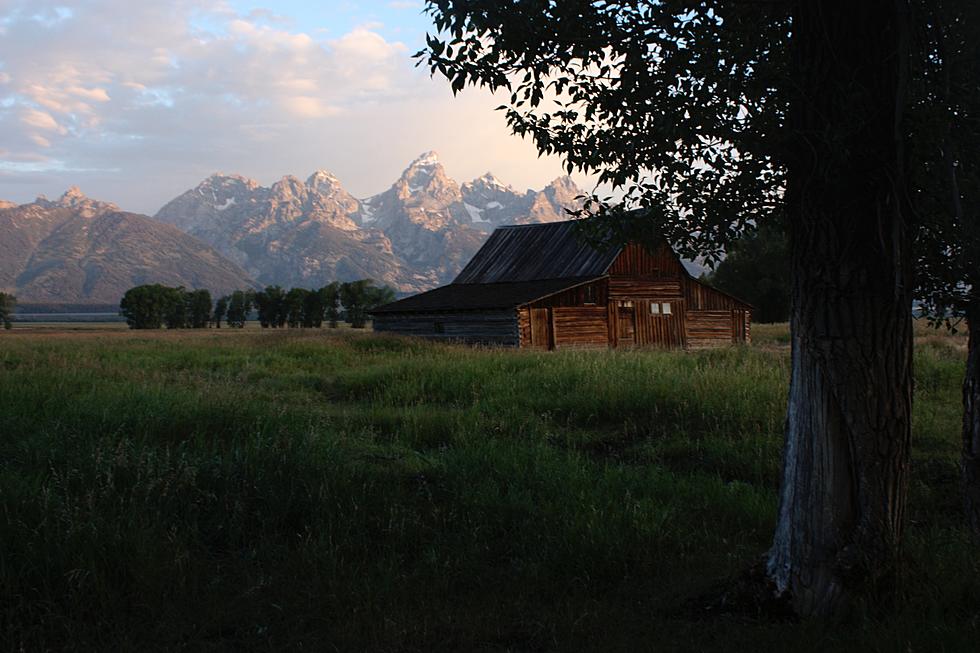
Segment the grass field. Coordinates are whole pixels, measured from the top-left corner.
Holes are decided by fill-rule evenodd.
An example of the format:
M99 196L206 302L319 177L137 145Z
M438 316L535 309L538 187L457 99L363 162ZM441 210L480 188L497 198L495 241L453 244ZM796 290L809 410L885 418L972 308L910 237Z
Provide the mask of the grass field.
M0 643L8 651L85 650L541 651L545 650L648 651L973 651L980 640L980 557L961 526L957 464L964 338L919 332L916 356L915 459L907 549L910 569L898 607L869 606L867 617L849 625L769 622L700 613L686 604L760 560L773 530L788 363L786 327L756 326L753 347L691 353L646 351L531 353L437 345L369 334L236 331L134 333L118 329L39 327L0 333Z

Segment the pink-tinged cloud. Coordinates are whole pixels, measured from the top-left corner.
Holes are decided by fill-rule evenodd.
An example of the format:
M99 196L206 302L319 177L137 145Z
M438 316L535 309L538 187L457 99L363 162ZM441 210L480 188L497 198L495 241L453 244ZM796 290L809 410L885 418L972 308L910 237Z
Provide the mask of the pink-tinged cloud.
M492 110L500 101L475 90L454 98L443 81L432 81L411 59L413 47L384 37L381 25L366 23L341 33L314 24L298 30L292 20L260 9L238 14L222 1L182 0L158 3L127 0L0 0L0 25L6 26L0 58L0 167L13 172L0 182L0 197L28 201L37 191L55 195L69 185L82 184L92 193L138 211L151 212L216 169L245 174L267 182L288 174L305 175L317 168L331 169L355 195L365 196L383 190L418 152L439 150L450 174L463 181L490 170L518 187L541 186L562 172L557 160L538 158L533 147L509 134L502 116ZM30 161L51 161L51 169L42 174ZM16 172L23 163L25 184L18 186ZM38 175L46 175L46 188L37 188Z

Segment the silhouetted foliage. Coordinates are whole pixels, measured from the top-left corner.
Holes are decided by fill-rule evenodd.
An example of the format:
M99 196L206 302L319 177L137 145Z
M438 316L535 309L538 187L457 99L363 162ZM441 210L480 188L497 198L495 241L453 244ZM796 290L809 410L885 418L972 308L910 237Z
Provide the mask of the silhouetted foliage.
M340 298L347 315L347 320L351 325L352 328L363 328L366 324L368 296L370 280L359 280L341 284L340 289Z
M791 289L788 244L784 233L766 223L756 231L746 235L728 247L726 257L706 279L710 284L753 305L752 321L765 323L784 322L789 319Z
M311 290L306 292L303 300L302 319L302 326L305 328L320 328L323 322L325 309L321 292Z
M127 291L120 305L120 310L132 328L161 328L164 324L169 328L205 328L213 323L218 327L223 317L230 328L244 328L252 309L256 309L261 326L267 328L322 328L325 317L332 328L336 328L343 306L347 318L356 329L366 326L367 311L382 304L394 301L395 293L390 287L375 287L369 279L346 283L334 282L317 290L294 288L287 291L279 286L269 286L260 291L238 290L218 299L213 310L210 292L206 290L188 291L181 287L173 288L157 284L138 286Z
M324 307L324 319L326 319L330 328L337 328L340 317L340 310L341 306L340 297L340 282L332 282L319 290L318 294Z
M228 311L230 296L223 296L216 301L212 316L212 320L215 328L221 328L221 323Z
M12 328L12 321L16 306L16 297L8 293L0 292L0 323L6 331Z
M175 288L167 288L165 292L165 300L167 308L164 317L164 321L168 329L180 329L189 327L189 308L187 300L187 291L182 287Z
M286 293L279 285L270 285L263 290L255 293L254 303L258 313L259 322L263 328L277 328L285 326L287 319L286 300Z
M200 289L191 291L185 291L184 295L184 299L186 307L186 327L195 329L208 328L212 318L212 300L210 292L205 289Z
M961 472L966 518L975 536L980 539L980 333L980 160L980 46L980 4L972 0L944 0L925 3L922 8L926 20L918 36L935 55L916 62L913 117L909 131L929 137L912 141L910 156L914 177L912 199L920 224L916 237L916 295L921 301L922 310L934 326L955 330L964 319L970 330L962 392Z
M252 311L255 295L252 291L235 290L229 297L227 316L227 323L230 328L244 328L249 314Z
M310 294L309 290L302 288L292 288L286 294L283 301L283 309L285 313L287 325L291 328L298 328L304 325L304 310L306 301L306 297Z
M175 305L179 305L182 312L183 302L181 296L182 289L173 288L158 284L146 284L129 289L124 295L120 303L120 312L126 319L127 324L134 329L159 329L166 323L170 325L175 313Z

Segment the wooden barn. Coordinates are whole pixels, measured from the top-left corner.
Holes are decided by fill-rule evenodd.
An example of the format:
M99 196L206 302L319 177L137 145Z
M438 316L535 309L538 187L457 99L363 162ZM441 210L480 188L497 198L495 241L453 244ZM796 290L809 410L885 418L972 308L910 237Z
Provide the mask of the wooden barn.
M382 306L372 311L375 331L477 343L491 343L528 348L539 348L651 346L669 348L702 348L749 342L751 306L692 277L666 242L647 248L635 242L601 251L580 240L572 221L503 227L497 229L451 284Z

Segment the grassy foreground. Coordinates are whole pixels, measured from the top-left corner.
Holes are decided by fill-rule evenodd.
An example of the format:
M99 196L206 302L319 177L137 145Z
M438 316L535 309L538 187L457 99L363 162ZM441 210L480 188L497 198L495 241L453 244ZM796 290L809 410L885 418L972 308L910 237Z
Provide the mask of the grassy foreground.
M901 607L876 610L861 622L832 629L820 624L764 623L724 616L698 618L682 604L754 563L766 548L773 528L788 364L785 328L756 327L754 347L701 352L565 352L542 354L436 345L368 334L231 332L137 334L124 332L0 334L0 639L2 650L163 650L466 651L619 650L968 651L980 641L980 559L961 525L957 476L963 338L922 335L916 352L915 460L907 550L911 566Z

